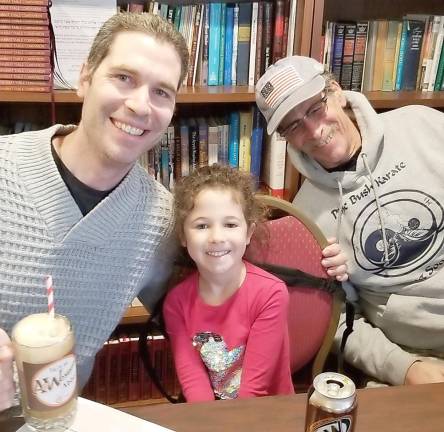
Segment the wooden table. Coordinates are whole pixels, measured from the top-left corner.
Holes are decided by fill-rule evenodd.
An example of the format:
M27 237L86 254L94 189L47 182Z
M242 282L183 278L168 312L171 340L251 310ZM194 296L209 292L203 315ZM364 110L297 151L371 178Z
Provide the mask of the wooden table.
M306 402L306 395L301 394L292 396L266 397L246 400L188 404L147 406L127 408L124 411L180 432L287 432L303 432ZM412 386L403 386L358 390L358 416L356 432L444 432L444 383Z
M178 405L164 404L126 408L121 410L180 432L303 432L306 401L306 395L300 394L292 396L267 397L235 401L224 401ZM404 386L358 390L358 418L356 432L444 432L444 383L412 386ZM13 419L0 423L0 432L15 432L23 422L21 419Z

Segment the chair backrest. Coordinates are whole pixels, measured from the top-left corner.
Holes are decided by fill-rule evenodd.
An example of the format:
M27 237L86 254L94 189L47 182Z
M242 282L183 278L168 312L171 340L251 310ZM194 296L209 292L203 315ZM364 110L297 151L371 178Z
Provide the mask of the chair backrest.
M326 239L317 226L292 205L288 202L271 196L258 195L257 199L264 203L271 211L271 219L265 223L265 229L259 231L257 235L253 237L246 253L246 258L253 263L261 265L267 264L299 270L307 274L321 279L321 286L323 281L332 282L321 264L322 250L327 244ZM288 285L290 296L289 319L288 323L290 342L290 357L292 373L296 372L313 360L312 378L322 371L326 358L331 347L339 319L341 304L341 297L338 289L332 293L314 286L319 284L312 283L309 279L296 284Z

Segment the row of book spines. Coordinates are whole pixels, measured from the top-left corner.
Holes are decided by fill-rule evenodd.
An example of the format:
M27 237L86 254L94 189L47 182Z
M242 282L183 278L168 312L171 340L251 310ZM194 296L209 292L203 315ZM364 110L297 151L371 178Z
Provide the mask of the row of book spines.
M234 111L226 119L202 118L181 119L180 123L170 126L162 138L160 145L141 158L139 162L160 182L166 187L171 189L174 185L174 181L189 174L196 168L217 163L234 167L250 173L258 180L261 170L262 152L264 132L262 116L255 107L254 110Z
M208 77L208 81L202 84L215 85L254 85L262 74L270 64L287 54L286 48L288 35L289 9L290 2L279 0L275 2L258 2L234 4L214 3L210 4L208 63L208 72L203 74ZM203 50L207 49L204 44Z
M138 337L123 335L117 338L111 338L97 354L92 374L83 391L82 396L101 403L112 404L138 400L158 399L163 397L151 380L145 369L139 354L138 343ZM157 375L169 394L177 396L180 392L180 386L175 371L172 354L168 343L163 336L149 336L147 342L149 349L151 361Z
M442 90L444 70L443 46L442 41L444 37L444 17L434 16L427 20L406 19L399 21L376 20L376 21L352 23L327 23L324 45L324 63L334 74L343 88L360 91L360 89L377 91L408 90L420 89L425 90ZM432 50L430 47L434 33L436 41ZM431 32L434 25L435 31Z
M171 6L149 2L147 9L138 4L130 4L123 9L136 12L147 11L160 14L170 21L186 38L190 51L190 66L185 83L189 86L197 84L204 85L253 85L271 63L288 54L287 49L289 29L294 23L289 23L290 5L293 1L276 0L261 2L239 3L215 3L195 5Z

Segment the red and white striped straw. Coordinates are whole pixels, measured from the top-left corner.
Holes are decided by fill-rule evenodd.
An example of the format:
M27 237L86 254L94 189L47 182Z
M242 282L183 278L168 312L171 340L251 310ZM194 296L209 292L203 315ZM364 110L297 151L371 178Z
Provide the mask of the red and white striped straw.
M54 310L54 293L52 276L48 275L46 279L46 287L48 306L48 312L51 318L54 318L55 311Z

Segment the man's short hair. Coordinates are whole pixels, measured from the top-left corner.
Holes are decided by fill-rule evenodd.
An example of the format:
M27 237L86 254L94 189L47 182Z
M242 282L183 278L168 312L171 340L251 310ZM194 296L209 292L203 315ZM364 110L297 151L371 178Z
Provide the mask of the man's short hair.
M147 13L117 13L107 20L102 26L98 32L94 40L89 53L87 61L88 70L91 75L95 72L103 60L108 54L111 46L116 36L122 32L140 32L148 35L159 41L171 44L178 54L181 61L181 71L179 87L185 77L188 69L189 55L187 45L182 35L173 26L160 16Z

